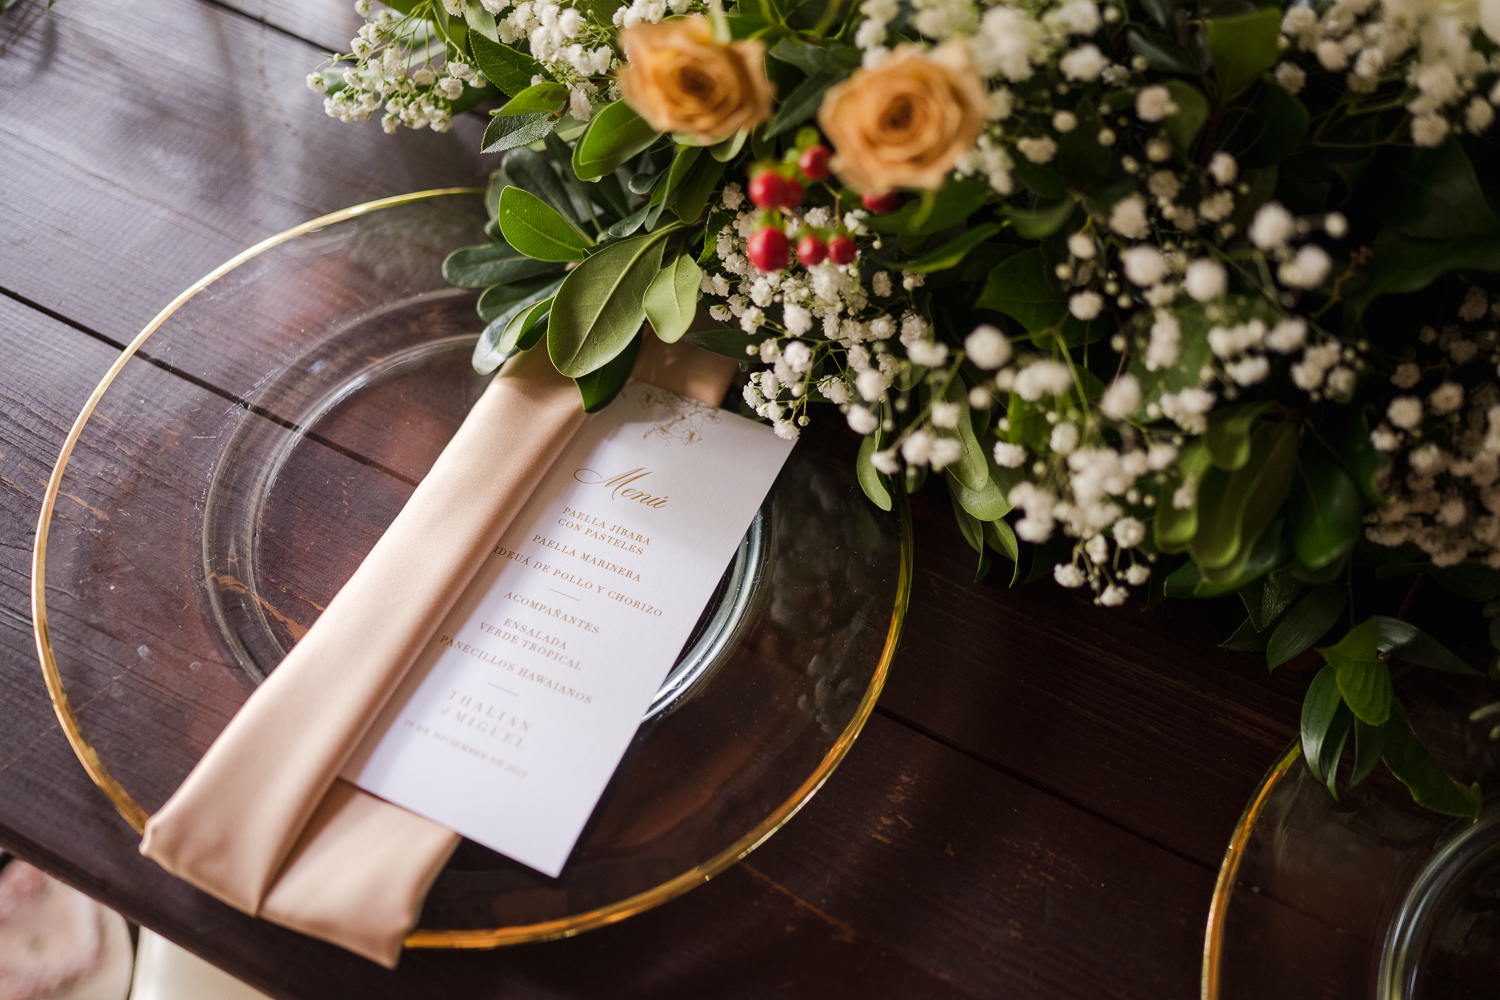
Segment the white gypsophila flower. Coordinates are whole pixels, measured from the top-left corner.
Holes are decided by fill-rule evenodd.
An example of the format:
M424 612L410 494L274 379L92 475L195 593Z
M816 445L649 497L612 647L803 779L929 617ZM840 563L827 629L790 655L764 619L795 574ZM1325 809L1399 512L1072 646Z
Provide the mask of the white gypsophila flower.
M893 475L899 471L900 465L894 448L875 452L871 456L871 463L878 471L887 475Z
M1010 88L1000 87L990 93L988 97L987 114L988 119L994 121L1001 121L1007 119L1012 114L1014 107L1014 96Z
M871 285L874 295L879 298L888 298L893 292L892 281L888 272L880 271L874 274L871 279Z
M1266 336L1264 343L1273 350L1280 353L1290 353L1305 344L1307 333L1307 325L1305 320L1299 317L1293 317L1278 322Z
M1066 365L1049 359L1043 359L1031 363L1021 370L1016 376L1011 389L1029 402L1033 402L1045 395L1060 395L1072 389L1072 377Z
M794 341L784 346L783 357L794 372L801 373L808 371L811 361L811 350L806 343L799 341Z
M1141 390L1138 380L1132 374L1126 373L1120 376L1100 398L1099 407L1102 414L1110 420L1124 421L1134 414L1141 402Z
M1002 441L996 443L992 452L997 465L1008 468L1019 468L1026 462L1027 456L1026 449L1022 446Z
M1227 189L1212 194L1200 201L1198 208L1199 214L1206 220L1210 222L1220 222L1233 214L1235 206L1233 191Z
M851 393L848 385L840 377L831 375L821 380L816 386L825 398L836 405L842 405L851 398Z
M1431 112L1423 114L1418 114L1411 119L1411 131L1413 142L1420 147L1434 147L1442 145L1449 132L1449 124L1446 118L1436 113Z
M921 341L908 346L908 356L913 363L929 367L937 367L943 365L947 359L948 349L945 344Z
M1233 183L1238 177L1238 165L1235 159L1230 153L1221 150L1214 153L1210 160L1208 170L1210 174L1218 184L1226 186Z
M874 401L879 399L884 395L887 385L886 378L877 371L867 370L859 374L856 380L856 388L862 398L868 401Z
M1470 288L1459 308L1458 313L1459 318L1465 321L1472 322L1482 319L1489 310L1488 298L1483 290L1475 286Z
M1294 288L1312 289L1320 286L1328 276L1332 266L1332 260L1325 250L1316 244L1309 244L1300 248L1293 259L1282 264L1278 270L1278 277L1282 284Z
M1324 216L1324 230L1332 239L1341 239L1348 233L1348 220L1341 212L1331 212Z
M1376 450L1389 453L1398 450L1403 438L1388 425L1383 424L1371 432L1370 439L1372 445Z
M901 445L901 454L908 464L915 466L922 466L927 464L930 459L932 451L933 438L924 430L918 429L910 434Z
M959 404L940 400L932 402L930 413L932 423L938 427L948 429L957 428L962 409Z
M1168 265L1165 257L1157 247L1149 244L1137 244L1123 251L1119 256L1126 277L1133 283L1141 287L1155 285L1163 279L1168 272Z
M729 183L721 193L721 199L725 208L730 211L737 211L745 201L745 195L739 183Z
M1136 99L1136 113L1141 120L1147 122L1158 122L1177 112L1177 107L1167 87L1160 85L1153 85L1142 88L1138 93Z
M1097 292L1089 290L1072 295L1069 300L1069 310L1072 315L1080 320L1087 322L1097 318L1104 308L1104 298Z
M1134 517L1123 517L1113 525L1113 534L1117 543L1121 548L1128 549L1132 548L1144 540L1146 532L1145 524Z
M1076 232L1068 237L1067 245L1070 253L1081 260L1090 260L1096 255L1096 246L1093 240L1082 232Z
M1145 239L1150 233L1145 200L1137 193L1117 201L1111 210L1109 222L1110 228L1118 234L1129 239Z
M1325 388L1329 397L1337 401L1346 402L1352 397L1356 383L1356 377L1353 370L1344 366L1338 366L1331 370L1327 377Z
M1465 110L1465 125L1472 132L1478 134L1487 131L1495 121L1495 112L1493 106L1483 98L1476 96L1470 101Z
M1158 400L1163 415L1177 423L1181 428L1191 433L1203 433L1207 428L1207 420L1205 415L1212 407L1216 399L1213 393L1203 389L1190 387L1175 393L1162 393Z
M1404 430L1411 430L1419 427L1423 419L1423 407L1420 399L1412 396L1405 396L1394 399L1389 405L1387 411L1387 416L1393 425Z
M1147 458L1148 467L1155 472L1167 468L1175 462L1179 454L1178 450L1174 445L1164 442L1159 442L1148 447Z
M1097 599L1100 606L1113 607L1122 605L1128 597L1128 591L1117 584L1110 584L1100 593Z
M783 308L783 323L788 333L794 336L802 336L812 329L813 319L811 312L803 306L793 303L784 303Z
M1306 72L1295 64L1288 62L1281 62L1275 67L1273 75L1277 83L1294 96L1304 88L1306 81Z
M1053 429L1049 439L1049 446L1054 453L1061 455L1068 455L1077 447L1079 438L1079 431L1077 426L1071 423L1060 423Z
M1054 578L1057 583L1068 589L1080 587L1086 582L1084 574L1076 565L1059 563L1054 566Z
M1462 405L1464 398L1464 389L1462 385L1452 382L1445 382L1432 392L1428 398L1428 402L1433 412L1440 415L1454 412Z
M1058 147L1056 141L1049 137L1025 137L1017 140L1016 145L1019 152L1029 161L1036 164L1045 164L1049 162L1055 157Z
M852 405L847 414L847 421L850 428L860 435L868 435L874 432L879 426L879 421L869 410L862 406Z
M1148 179L1147 186L1151 194L1163 203L1170 202L1180 193L1182 185L1176 174L1169 170L1157 170L1152 173Z
M992 325L984 324L975 328L965 339L964 348L969 360L978 367L985 370L997 369L1006 363L1011 357L1011 345L1003 333Z
M1396 370L1391 377L1390 381L1399 388L1405 390L1410 389L1421 380L1421 369L1419 365L1413 362L1403 362L1397 366Z
M1059 67L1067 79L1083 82L1093 82L1109 65L1109 61L1094 44L1090 43L1075 48L1060 60Z
M1134 563L1125 572L1125 579L1130 585L1137 586L1144 585L1150 579L1151 571L1147 564Z
M1078 122L1077 116L1071 111L1061 110L1055 112L1051 122L1053 129L1059 133L1064 134L1071 132L1077 128Z
M1163 310L1158 313L1150 331L1150 338L1144 362L1149 372L1175 365L1178 359L1180 340L1180 326L1174 315L1168 311Z
M1172 156L1172 147L1169 141L1164 138L1157 137L1147 141L1146 146L1147 159L1155 164L1167 161Z
M969 390L968 398L971 409L978 410L987 410L994 404L995 398L990 391L980 386L975 386Z
M1184 276L1184 288L1193 299L1200 302L1206 302L1223 295L1227 290L1227 273L1223 265L1214 260L1203 258L1190 263Z
M989 9L982 19L978 33L968 41L979 74L987 78L1000 73L1013 83L1029 79L1033 74L1032 59L1043 55L1043 29L1026 11L1004 5L998 5Z
M940 470L960 459L963 453L962 443L956 438L950 437L934 437L931 442L929 458L929 463L934 471Z
M1102 23L1098 8L1092 0L1071 0L1047 16L1048 24L1061 29L1070 35L1090 35L1098 31Z
M1263 250L1271 250L1283 245L1295 234L1296 226L1295 217L1278 202L1270 201L1260 207L1246 233L1253 244Z
M1256 384L1262 381L1268 376L1270 369L1269 360L1264 356L1254 356L1226 365L1225 371L1233 382L1241 386L1248 386Z
M1109 558L1109 541L1104 535L1095 535L1086 542L1083 547L1091 562L1097 565L1104 563Z

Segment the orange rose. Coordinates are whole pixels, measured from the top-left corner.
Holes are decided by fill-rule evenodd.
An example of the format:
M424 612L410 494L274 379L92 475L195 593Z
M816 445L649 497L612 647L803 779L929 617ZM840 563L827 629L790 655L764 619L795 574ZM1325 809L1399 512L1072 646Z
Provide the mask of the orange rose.
M627 61L619 76L622 98L657 131L691 133L699 143L713 143L732 137L739 129L755 127L771 115L772 89L764 71L764 44L758 41L715 43L708 20L697 16L652 24L642 24L623 30L619 36Z
M899 49L874 69L860 70L826 92L817 117L821 128L837 151L831 165L845 183L862 191L882 192L896 187L939 189L960 156L972 147L986 123L987 94L965 45L955 40L927 53L914 48Z

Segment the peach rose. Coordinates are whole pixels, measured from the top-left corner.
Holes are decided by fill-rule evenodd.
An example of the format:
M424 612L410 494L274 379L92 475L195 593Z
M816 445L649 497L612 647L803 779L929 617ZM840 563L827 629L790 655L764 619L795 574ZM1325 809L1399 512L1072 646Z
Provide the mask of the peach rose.
M619 75L622 98L657 131L690 133L700 143L712 143L727 139L743 128L752 128L769 117L773 93L764 68L765 47L760 41L714 42L709 22L700 15L656 24L642 24L621 31L620 38L627 62Z
M928 53L912 47L899 49L873 69L860 70L825 93L818 115L819 125L838 153L830 163L844 183L862 191L884 192L893 188L939 189L960 156L972 147L986 123L987 94L965 45L954 40Z

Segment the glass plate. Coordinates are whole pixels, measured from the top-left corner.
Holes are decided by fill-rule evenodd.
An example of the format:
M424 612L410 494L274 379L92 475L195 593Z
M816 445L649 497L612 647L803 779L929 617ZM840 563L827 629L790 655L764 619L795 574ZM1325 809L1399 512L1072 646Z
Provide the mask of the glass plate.
M439 272L448 251L479 241L486 216L480 191L454 189L396 197L337 212L273 237L221 266L178 297L128 346L93 393L66 440L44 498L34 554L33 607L39 655L57 715L81 762L136 831L173 791L261 678L303 633L394 517L486 383L467 364L479 330L475 291L449 287ZM863 498L840 442L810 438L794 451L652 707L560 878L554 880L467 841L431 891L409 947L481 947L562 937L628 917L686 891L740 859L782 825L813 795L851 746L879 695L901 628L911 577L910 523L904 502L884 513Z
M1203 1000L1366 1000L1489 1000L1500 993L1500 800L1486 803L1477 822L1441 816L1414 804L1409 793L1380 765L1362 785L1332 798L1303 765L1299 743L1292 744L1266 775L1233 834L1215 889L1204 945ZM1413 724L1452 775L1492 788L1500 766L1487 726L1467 722L1467 713L1484 701L1482 692L1436 683L1424 685L1420 698L1408 704Z

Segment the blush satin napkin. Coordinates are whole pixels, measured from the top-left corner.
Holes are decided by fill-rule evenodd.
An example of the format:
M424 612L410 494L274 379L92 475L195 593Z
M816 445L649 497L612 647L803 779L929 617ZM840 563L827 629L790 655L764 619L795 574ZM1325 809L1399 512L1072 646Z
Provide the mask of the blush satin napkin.
M585 420L576 386L553 369L543 350L513 358L486 390L390 527L315 623L233 718L171 798L148 822L140 851L170 872L244 912L336 944L392 968L405 936L416 923L424 897L460 838L438 824L366 793L338 778L340 770L518 511ZM648 332L632 377L715 406L722 400L736 363L685 344L665 345Z

